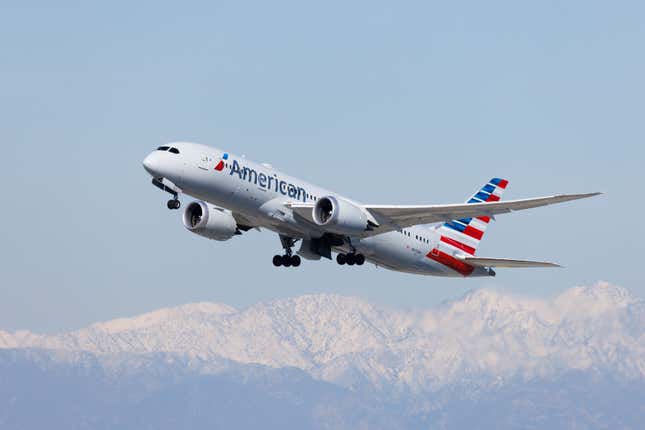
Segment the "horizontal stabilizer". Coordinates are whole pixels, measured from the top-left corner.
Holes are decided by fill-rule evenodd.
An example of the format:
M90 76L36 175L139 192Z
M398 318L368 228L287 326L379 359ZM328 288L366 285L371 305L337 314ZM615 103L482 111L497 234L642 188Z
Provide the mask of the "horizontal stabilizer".
M489 258L473 257L457 256L457 258L472 266L485 267L508 268L559 268L563 266L549 262L532 261L497 258Z

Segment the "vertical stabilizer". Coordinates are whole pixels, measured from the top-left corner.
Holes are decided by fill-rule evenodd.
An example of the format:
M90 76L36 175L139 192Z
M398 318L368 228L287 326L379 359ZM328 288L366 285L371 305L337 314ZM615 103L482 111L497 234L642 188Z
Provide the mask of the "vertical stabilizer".
M438 251L451 255L457 250L467 255L474 256L492 218L483 216L475 218L468 218L453 220L437 227L437 230L440 235L440 241L435 252ZM493 178L469 199L467 203L476 203L495 202L500 201L503 194L509 183L506 179Z

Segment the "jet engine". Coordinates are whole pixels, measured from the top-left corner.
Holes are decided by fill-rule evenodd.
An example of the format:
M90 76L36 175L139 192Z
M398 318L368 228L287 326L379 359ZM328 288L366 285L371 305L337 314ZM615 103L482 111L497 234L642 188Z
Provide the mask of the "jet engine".
M313 210L313 218L317 225L323 227L330 232L345 235L350 235L359 234L369 230L371 225L370 218L364 209L346 200L331 196L327 196L318 200Z
M222 210L202 201L196 201L187 206L183 215L183 221L184 225L189 231L212 240L225 241L230 239L236 234L238 230L236 221L231 213Z

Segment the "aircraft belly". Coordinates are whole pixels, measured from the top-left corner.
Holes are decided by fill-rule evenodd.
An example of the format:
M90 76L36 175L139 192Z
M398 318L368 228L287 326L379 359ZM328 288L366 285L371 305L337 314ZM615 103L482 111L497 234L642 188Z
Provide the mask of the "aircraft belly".
M407 241L396 232L392 232L360 240L354 244L359 251L365 255L368 260L372 261L376 264L392 270L409 273L431 275L441 274L441 269L436 267L431 260L427 259L425 250L415 248Z

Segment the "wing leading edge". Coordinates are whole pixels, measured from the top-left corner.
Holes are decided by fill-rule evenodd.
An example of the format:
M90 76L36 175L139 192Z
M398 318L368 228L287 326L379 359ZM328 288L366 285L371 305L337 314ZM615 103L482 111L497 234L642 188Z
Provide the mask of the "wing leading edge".
M586 194L559 195L527 199L484 203L416 206L367 205L363 207L372 213L381 226L372 232L365 233L369 236L421 224L429 224L463 218L482 217L486 216L491 217L502 214L572 201L596 196L603 193L590 193Z
M603 193L589 193L585 194L558 195L527 199L481 203L413 206L397 205L367 205L361 206L372 215L379 225L371 231L364 232L361 236L368 237L417 225L445 222L455 219L478 217L492 217L496 215L508 213L598 196ZM302 203L288 203L287 205L297 214L309 222L314 223L312 215L314 204Z

